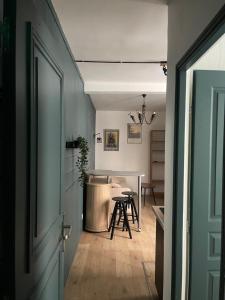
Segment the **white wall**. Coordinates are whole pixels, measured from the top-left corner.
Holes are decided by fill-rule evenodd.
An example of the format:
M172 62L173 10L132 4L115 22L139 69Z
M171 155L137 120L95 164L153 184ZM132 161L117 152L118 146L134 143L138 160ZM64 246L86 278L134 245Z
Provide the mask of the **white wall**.
M164 300L168 300L171 299L171 272L172 250L172 232L173 188L173 162L174 140L174 117L175 83L175 75L176 65L181 58L185 53L188 50L215 15L224 4L224 0L176 0L171 0L169 3L168 36L168 70L167 93L166 126L166 149L165 188L165 203L166 207L165 212L165 247L164 251L165 255L164 264Z
M160 112L159 115L150 126L144 125L142 129L142 144L127 144L127 123L130 123L128 112L124 111L97 111L96 116L96 133L100 132L103 138L103 129L120 129L120 140L119 151L104 151L104 143L100 144L96 143L96 147L95 151L96 159L95 163L96 169L126 170L127 171L143 171L146 175L143 181L149 181L150 151L150 130L161 129L165 129L165 112ZM137 178L127 177L126 180L128 186L137 192Z

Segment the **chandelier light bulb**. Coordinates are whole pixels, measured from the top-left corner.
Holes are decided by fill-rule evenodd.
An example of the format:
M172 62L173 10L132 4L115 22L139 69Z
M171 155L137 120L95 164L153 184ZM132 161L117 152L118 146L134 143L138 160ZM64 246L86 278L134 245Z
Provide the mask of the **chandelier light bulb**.
M150 120L147 119L146 114L146 108L145 99L147 95L142 93L143 103L141 107L142 111L137 111L136 115L137 113L138 122L136 122L135 116L131 112L128 114L133 122L136 124L140 124L141 125L145 124L150 125L155 118L157 114L156 112L153 112L150 118Z
M140 112L139 111L138 116L139 121L142 125L143 119L143 114Z
M152 122L156 116L156 112L153 112L152 116L151 117L150 123L152 123Z
M129 115L131 119L135 124L136 122L134 115L131 113L129 113Z

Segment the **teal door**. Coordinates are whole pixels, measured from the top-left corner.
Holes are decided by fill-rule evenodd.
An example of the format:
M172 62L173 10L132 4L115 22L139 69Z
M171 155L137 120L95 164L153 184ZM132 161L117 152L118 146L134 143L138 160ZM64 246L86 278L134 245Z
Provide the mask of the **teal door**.
M36 300L63 300L63 281L64 275L63 264L63 225L62 202L62 97L63 75L62 73L44 45L36 35L30 31L29 34L31 49L29 58L30 62L30 73L31 91L30 104L30 159L31 163L30 176L30 213L29 220L30 226L27 270L30 275L30 285L26 287L30 289L30 293L29 299Z
M189 295L191 300L219 300L220 272L221 238L222 188L223 190L223 167L224 163L223 159L224 131L225 99L225 72L219 71L194 71L193 99L193 109L192 148L191 159L192 163L191 170L191 181L190 200L191 206L190 229L190 268Z

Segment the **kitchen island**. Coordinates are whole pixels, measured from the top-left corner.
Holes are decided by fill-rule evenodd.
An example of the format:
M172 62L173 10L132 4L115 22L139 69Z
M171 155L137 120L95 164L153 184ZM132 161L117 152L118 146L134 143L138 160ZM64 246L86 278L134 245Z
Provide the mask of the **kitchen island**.
M156 239L155 260L155 283L159 298L159 300L163 300L163 277L164 257L164 206L153 206L153 211L156 217Z

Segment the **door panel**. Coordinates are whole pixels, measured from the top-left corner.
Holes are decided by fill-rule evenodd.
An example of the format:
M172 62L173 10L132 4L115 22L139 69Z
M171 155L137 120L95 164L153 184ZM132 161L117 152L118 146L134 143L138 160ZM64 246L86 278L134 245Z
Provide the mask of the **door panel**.
M64 272L63 267L62 236L62 228L63 224L62 207L62 132L62 74L46 48L37 35L30 30L31 51L30 52L31 65L30 72L31 81L30 128L30 163L31 167L30 172L30 215L28 219L30 228L29 255L29 271L32 275L33 281L33 287L30 294L30 299L35 300L63 300L63 278Z
M190 299L195 300L204 299L215 300L219 299L220 265L221 231L222 195L223 184L222 180L223 176L223 149L225 102L225 72L215 71L194 71L193 105L192 154L191 181L191 217L190 254Z
M63 293L62 284L60 281L60 277L59 275L62 271L63 262L62 258L62 254L61 254L59 249L57 249L57 250L49 262L49 263L46 268L32 294L29 299L36 300L53 300L51 299L62 300L63 298Z
M35 215L36 219L35 230L37 241L41 239L49 230L57 218L60 211L61 189L61 175L59 171L61 162L61 121L60 117L61 113L61 79L40 51L36 47L34 54L35 56L38 79L38 91L36 94L38 98L37 103L37 112L38 118L37 122L38 126L37 131L38 136L37 145L37 164L38 168L37 187L37 205Z

